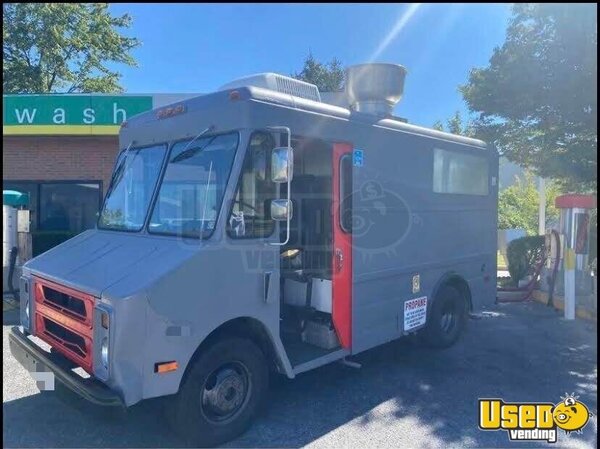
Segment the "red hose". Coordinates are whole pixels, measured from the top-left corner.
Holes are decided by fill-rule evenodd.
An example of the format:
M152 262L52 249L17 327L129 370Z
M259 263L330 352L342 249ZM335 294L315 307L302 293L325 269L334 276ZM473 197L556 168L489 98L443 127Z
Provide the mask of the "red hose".
M525 292L524 296L513 298L501 298L497 297L495 302L520 302L528 300L532 293L539 276L544 263L546 259L545 255L538 264L530 281L525 286L521 287L515 287L497 288L497 292Z
M541 272L541 269L546 260L546 256L544 255L541 260L537 265L531 280L525 286L519 287L503 287L497 288L498 291L507 292L512 292L525 291L535 284L536 281Z
M496 298L496 302L504 303L507 302L522 302L528 300L533 292L535 285L537 282L543 266L548 256L545 251L533 274L531 279L526 286L518 287L513 287L497 288L497 292L522 292L526 293L522 296L514 298ZM555 260L549 284L550 284L549 299L549 306L552 296L556 274L558 269L560 258L560 240L558 232L554 230L550 231L555 238L557 252L557 256Z
M552 230L551 233L554 236L556 245L556 256L555 261L552 272L551 277L549 280L549 284L548 301L547 306L553 306L553 297L555 282L561 256L560 236L557 230Z

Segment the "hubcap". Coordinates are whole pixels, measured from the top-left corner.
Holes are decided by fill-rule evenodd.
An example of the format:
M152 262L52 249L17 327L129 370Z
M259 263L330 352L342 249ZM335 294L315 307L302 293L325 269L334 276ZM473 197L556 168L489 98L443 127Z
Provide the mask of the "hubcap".
M452 331L456 323L456 311L454 306L452 302L446 303L441 315L440 325L443 331L448 334Z
M238 362L224 365L212 372L207 378L202 389L201 407L204 414L207 419L214 422L222 422L230 419L238 413L248 398L249 386L249 379L248 372L245 366Z

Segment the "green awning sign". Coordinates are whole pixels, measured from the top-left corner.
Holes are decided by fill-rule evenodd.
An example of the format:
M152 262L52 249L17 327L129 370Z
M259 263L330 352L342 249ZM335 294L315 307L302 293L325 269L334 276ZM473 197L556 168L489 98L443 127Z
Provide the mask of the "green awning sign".
M153 108L153 97L148 95L78 95L59 94L55 95L3 95L3 135L51 134L117 134L121 123L130 117Z

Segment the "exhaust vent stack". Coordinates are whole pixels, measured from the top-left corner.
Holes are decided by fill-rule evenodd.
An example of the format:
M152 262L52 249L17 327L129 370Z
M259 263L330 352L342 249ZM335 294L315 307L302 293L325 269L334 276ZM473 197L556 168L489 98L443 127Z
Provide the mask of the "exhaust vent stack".
M346 71L346 80L345 91L352 110L382 117L391 116L394 106L402 99L406 70L402 65L382 63L371 63L369 64L361 64L348 67Z

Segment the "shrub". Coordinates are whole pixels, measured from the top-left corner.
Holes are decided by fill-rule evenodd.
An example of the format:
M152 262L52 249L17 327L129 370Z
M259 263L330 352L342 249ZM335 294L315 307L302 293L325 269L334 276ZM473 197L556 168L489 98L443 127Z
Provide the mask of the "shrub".
M532 274L536 264L540 261L544 251L545 241L545 236L526 236L514 240L509 243L507 248L508 270L513 284L517 285L519 281L529 274Z

